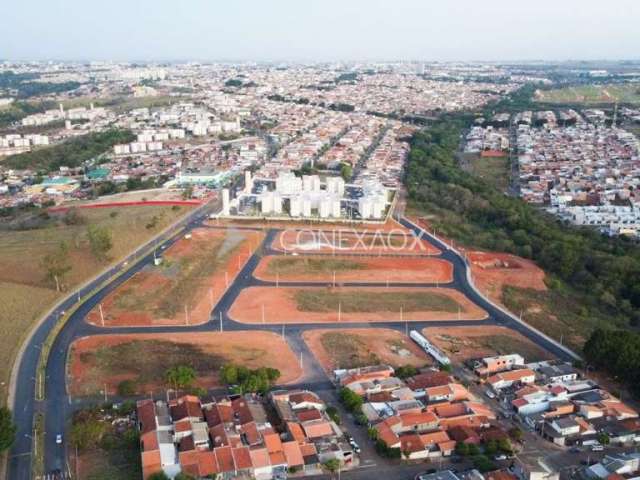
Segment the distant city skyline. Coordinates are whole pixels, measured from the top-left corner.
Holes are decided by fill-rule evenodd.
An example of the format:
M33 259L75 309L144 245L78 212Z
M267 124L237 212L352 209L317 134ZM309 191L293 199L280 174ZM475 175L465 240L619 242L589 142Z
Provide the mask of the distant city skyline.
M220 3L204 0L173 2L167 0L113 1L88 4L79 0L27 0L4 4L2 27L0 31L0 58L11 60L103 60L126 61L367 61L398 60L443 61L609 60L638 59L640 4L635 0L543 0L528 3L505 0L442 2L437 3L418 0L397 0L393 2L378 0L307 0L245 1Z

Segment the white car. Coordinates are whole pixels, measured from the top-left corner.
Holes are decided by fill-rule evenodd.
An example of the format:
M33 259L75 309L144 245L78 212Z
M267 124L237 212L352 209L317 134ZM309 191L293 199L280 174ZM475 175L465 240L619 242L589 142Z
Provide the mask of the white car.
M62 443L62 434L57 434L56 437L56 444L61 445Z
M591 447L591 451L595 452L602 451L604 450L604 446L600 444L596 444Z

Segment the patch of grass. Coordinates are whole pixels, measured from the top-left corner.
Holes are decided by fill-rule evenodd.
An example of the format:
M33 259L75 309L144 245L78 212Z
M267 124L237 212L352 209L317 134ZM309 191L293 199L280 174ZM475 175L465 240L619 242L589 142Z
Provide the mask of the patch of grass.
M96 447L89 450L82 450L79 460L82 466L79 472L81 478L89 480L128 480L142 477L142 470L139 437L136 427L132 425L124 425L114 426L108 422L102 421L105 425L106 430ZM75 461L75 449L70 457Z
M321 336L321 342L323 347L338 368L356 368L371 365L376 365L382 362L375 352L371 351L362 340L357 335L347 334L343 332L329 332Z
M41 314L46 305L51 304L58 296L56 292L49 289L15 284L7 282L0 282L0 384L0 404L3 404L3 400L8 393L8 388L11 365L21 345L34 322Z
M105 107L113 109L117 113L123 113L132 109L141 108L152 108L168 106L173 104L191 100L187 97L183 96L160 96L138 97L117 96L115 97L99 97L101 98L86 97L76 98L68 100L62 102L65 108L89 107L92 102L97 107Z
M338 310L339 304L342 312L347 313L361 312L365 313L374 312L399 312L401 308L406 312L434 311L449 312L457 312L459 308L464 309L454 300L446 295L433 292L398 292L364 291L338 292L326 289L308 289L295 292L295 299L297 303L297 307L300 311L315 312L334 312Z
M469 159L470 172L475 175L486 180L494 186L502 191L506 190L509 184L510 175L509 160L508 156L498 157L488 157L484 158L477 154Z
M111 346L103 346L92 352L83 352L79 357L81 362L90 366L91 371L89 384L101 385L100 380L112 376L129 376L134 378L135 382L139 385L147 383L160 383L164 382L165 371L173 366L185 365L193 367L196 371L198 376L210 376L213 372L217 372L226 360L222 357L205 351L198 346L185 343L176 343L164 340L133 340Z
M640 84L636 83L627 83L623 84L593 85L586 85L566 87L556 89L541 91L537 99L538 101L546 103L576 103L595 104L600 103L611 104L616 102L623 103L640 103Z
M276 257L271 260L267 269L268 273L274 275L277 273L282 274L286 274L303 272L318 273L327 273L367 269L367 265L361 262L343 259L291 257Z
M115 305L119 310L147 311L151 312L154 318L173 318L184 310L185 305L194 305L194 299L201 291L201 286L217 271L225 264L240 242L229 248L228 241L223 238L215 238L202 240L190 240L194 243L189 254L174 260L169 258L170 252L166 255L171 266L164 266L160 270L164 277L150 288L141 289L136 287L135 283L126 284L116 297ZM155 267L148 267L145 272L152 272Z
M585 341L593 330L599 326L604 327L610 327L615 318L606 316L596 310L588 308L588 303L577 301L581 295L575 292L567 292L562 289L550 289L546 291L540 291L532 289L524 289L506 285L503 291L503 302L508 309L517 314L523 311L523 320L550 336L556 339L562 338L564 343L580 352Z

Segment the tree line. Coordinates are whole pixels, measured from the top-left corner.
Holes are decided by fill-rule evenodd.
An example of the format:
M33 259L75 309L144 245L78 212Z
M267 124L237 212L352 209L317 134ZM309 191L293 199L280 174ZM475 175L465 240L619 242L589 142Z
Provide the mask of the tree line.
M464 243L487 249L512 253L534 260L539 266L580 293L586 301L585 308L598 310L612 319L612 324L627 326L640 324L640 249L634 241L624 237L609 238L592 229L576 227L562 222L520 199L507 196L484 180L465 172L457 165L455 154L459 146L461 130L465 125L461 119L444 118L428 129L416 133L412 139L405 182L412 205L421 210L435 212L441 215L442 221L436 222L439 230L448 236Z
M77 89L81 85L79 82L69 81L56 83L48 82L42 82L34 81L40 78L40 75L36 73L16 73L12 71L0 72L0 89L3 89L15 92L15 96L19 98L26 98L34 96L46 95L64 92Z
M584 346L584 352L585 358L589 364L602 369L627 384L635 395L640 395L640 334L621 330L612 330L596 329Z
M117 144L131 142L136 138L129 130L117 129L112 129L102 132L91 133L71 139L59 144L7 157L3 162L6 167L16 169L28 169L47 172L56 171L62 166L73 168L80 166L86 161L104 153Z

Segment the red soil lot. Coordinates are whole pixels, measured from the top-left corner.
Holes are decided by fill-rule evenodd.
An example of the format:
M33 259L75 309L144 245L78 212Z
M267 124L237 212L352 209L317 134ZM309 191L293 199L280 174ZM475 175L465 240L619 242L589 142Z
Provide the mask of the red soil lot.
M106 384L108 394L116 394L118 383L124 380L135 379L135 374L117 374L96 377L95 366L90 363L83 363L80 359L83 352L94 352L99 349L133 341L156 340L170 341L175 343L197 345L205 351L224 357L227 362L254 368L265 366L276 368L282 372L278 384L290 383L298 380L302 374L298 360L280 335L269 332L200 332L198 333L142 334L130 334L99 335L81 338L75 341L70 348L67 366L67 391L73 395L86 395L93 391L93 384L100 390ZM220 386L216 372L212 370L211 374L197 379L195 385L204 388L212 388ZM145 392L167 388L164 384L147 383L140 390ZM245 357L249 354L258 358L249 360ZM164 365L158 365L158 369L164 371Z
M295 295L296 291L312 289L319 290L326 287L287 288L283 287L249 287L241 292L229 311L229 315L233 320L243 323L262 324L262 310L264 305L264 319L266 324L296 323L367 322L400 321L400 311L386 312L354 312L350 313L342 312L339 320L337 312L310 312L298 310ZM447 295L461 305L461 312L460 319L467 320L480 320L487 317L487 313L468 300L465 296L456 290L445 288L420 288L348 287L328 289L333 292L352 292L356 295L360 292L432 292ZM430 311L422 312L408 312L403 312L403 321L458 320L458 313Z
M405 233L399 230L395 231L374 233L348 229L325 230L321 231L288 229L281 232L274 238L271 247L277 250L292 253L314 253L312 252L341 254L356 253L367 253L372 255L399 254L424 255L436 255L442 252L423 239L417 238L411 233Z
M382 362L395 368L404 365L411 365L419 368L434 363L413 340L397 331L383 328L357 328L353 329L316 329L303 332L304 340L325 371L330 374L336 369L341 367L323 345L322 338L325 334L338 333L355 337L364 344L368 350L376 354ZM399 344L410 354L406 356L402 356L390 348L392 343Z
M193 298L193 304L189 306L188 325L207 323L213 305L217 303L227 289L227 279L224 272L228 272L228 285L232 283L234 278L264 237L263 232L249 232L230 229L222 230L204 228L192 230L192 239L181 238L162 254L167 261L177 263L183 258L193 254L195 249L204 241L228 238L227 234L240 241L232 246L232 253L223 265L211 276L200 282L197 293ZM155 318L147 305L140 305L140 309L122 309L117 304L118 297L131 288L137 295L156 290L161 286L171 282L157 267L147 266L108 295L102 302L102 308L105 320L104 327L175 325L187 325L187 319L183 309L172 318ZM87 316L86 321L91 324L102 326L99 308L95 307Z
M496 302L502 302L502 291L504 286L510 286L541 291L547 290L544 280L546 273L530 260L504 253L490 253L474 251L469 251L467 255L471 263L471 269L473 280L480 290Z
M453 266L447 261L435 258L421 257L371 257L351 256L311 257L299 256L298 259L311 258L321 259L326 258L334 261L342 259L352 262L357 262L366 266L366 268L350 270L335 271L336 282L372 282L431 283L439 282L444 284L453 280ZM265 256L261 261L254 272L254 277L267 281L298 281L333 282L333 273L317 273L305 271L281 273L277 275L269 272L269 265L283 256Z
M476 251L455 245L457 249L467 255L471 265L471 271L474 282L479 289L493 301L502 305L502 291L505 286L510 286L541 291L548 290L544 282L545 272L532 261L515 255L504 253ZM423 218L412 219L418 225L428 231L432 230L428 221ZM450 244L451 239L438 235L440 239Z

